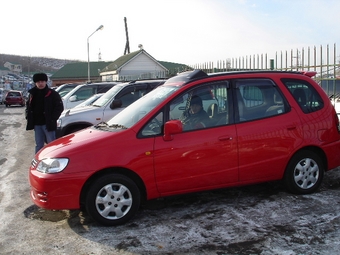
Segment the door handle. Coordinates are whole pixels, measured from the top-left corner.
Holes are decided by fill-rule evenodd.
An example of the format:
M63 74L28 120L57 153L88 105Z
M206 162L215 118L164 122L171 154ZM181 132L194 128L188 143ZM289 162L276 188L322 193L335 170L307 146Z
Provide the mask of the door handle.
M226 141L234 139L230 136L222 136L217 139L220 141Z

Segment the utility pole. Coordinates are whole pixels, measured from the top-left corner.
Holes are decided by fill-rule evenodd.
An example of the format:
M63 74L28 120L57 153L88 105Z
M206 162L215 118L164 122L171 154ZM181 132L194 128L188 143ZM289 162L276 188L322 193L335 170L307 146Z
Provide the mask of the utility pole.
M130 53L129 40L128 34L127 21L126 17L124 17L125 26L126 38L126 44L124 54L125 55Z

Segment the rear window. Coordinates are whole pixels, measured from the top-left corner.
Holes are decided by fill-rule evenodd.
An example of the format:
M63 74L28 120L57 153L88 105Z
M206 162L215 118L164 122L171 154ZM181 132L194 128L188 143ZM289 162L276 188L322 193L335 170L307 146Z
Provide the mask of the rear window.
M304 113L311 113L319 110L323 108L324 107L324 103L321 97L312 85L306 81L302 80L290 79L281 79L284 84L288 89L293 96L295 100L299 105L301 109Z
M10 97L20 97L21 96L20 92L9 92L7 96Z

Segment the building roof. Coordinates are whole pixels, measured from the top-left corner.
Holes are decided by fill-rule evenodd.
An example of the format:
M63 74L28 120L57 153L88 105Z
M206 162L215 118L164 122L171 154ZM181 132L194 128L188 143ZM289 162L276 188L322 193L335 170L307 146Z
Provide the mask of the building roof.
M143 49L136 51L122 56L117 59L110 64L111 65L106 66L104 70L101 71L106 72L115 71L121 68L129 62L131 61L138 56L138 55L143 54L147 55L151 60L152 58L155 62L160 63L155 59ZM164 67L165 69L167 68L165 67Z
M65 65L51 76L52 79L63 78L67 77L70 78L86 78L88 74L88 62L77 62L73 63L69 63ZM107 62L101 61L99 62L90 62L90 76L93 77L98 77L100 72L99 70L101 70L112 63L113 62Z
M100 61L102 62L90 62L90 77L98 77L100 72L104 72L115 71L121 68L128 63L138 56L138 55L143 54L147 55L147 56L169 71L169 74L175 74L179 72L187 71L188 70L193 70L189 66L182 64L175 63L163 61L158 61L155 59L143 49L124 55L118 58L114 61L108 62ZM69 63L65 65L51 76L52 79L65 78L65 77L70 78L86 78L88 74L88 62L76 62L74 63Z
M0 66L0 70L4 70L9 71L11 70L9 68Z
M21 66L23 64L19 63L15 63L7 61L4 63L7 64L7 63L13 65L20 65Z
M161 61L157 61L162 65L167 69L168 69L170 73L177 73L190 70L192 70L194 69L184 64L175 63L171 62Z

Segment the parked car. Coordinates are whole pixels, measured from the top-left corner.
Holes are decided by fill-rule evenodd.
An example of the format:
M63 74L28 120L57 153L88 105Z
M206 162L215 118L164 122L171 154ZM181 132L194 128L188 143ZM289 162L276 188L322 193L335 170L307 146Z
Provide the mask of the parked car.
M137 81L119 84L114 86L93 104L86 107L80 107L82 108L75 107L71 109L64 110L57 122L57 127L56 134L57 138L77 131L102 122L106 122L126 107L158 86L164 83L166 80L140 80Z
M6 93L4 89L2 88L0 88L0 104L3 104L4 102L5 93Z
M26 106L25 105L25 100L21 91L13 90L9 90L11 91L8 91L5 97L4 103L6 106L7 107L14 105Z
M97 93L99 94L95 94L83 102L79 104L72 108L75 109L73 108L78 108L92 105L95 101L99 99L103 94L104 96L104 93Z
M340 98L338 97L336 98L331 99L332 104L333 104L338 117L340 120Z
M130 105L107 122L67 135L48 144L35 155L29 170L29 179L31 187L31 198L38 207L55 210L84 208L93 219L104 225L116 225L125 223L134 216L143 201L173 195L280 180L284 183L288 191L298 194L308 194L316 191L320 186L325 172L340 166L340 143L339 122L333 106L322 88L311 78L317 72L254 71L221 73L209 75L199 70L194 70L171 78L163 85L158 87ZM177 115L173 116L173 111L178 111L178 105L185 105L185 111L189 108L191 100L194 96L206 100L216 99L214 110L210 115L208 124L195 129L186 129Z
M63 84L59 86L54 90L57 91L61 97L65 96L66 94L79 85L81 84L78 83L65 83L67 84Z
M64 109L68 109L72 108L86 100L92 96L92 95L100 93L104 93L106 92L118 83L119 82L102 82L100 83L92 83L82 84L77 86L65 95L62 98L63 103L64 105Z

